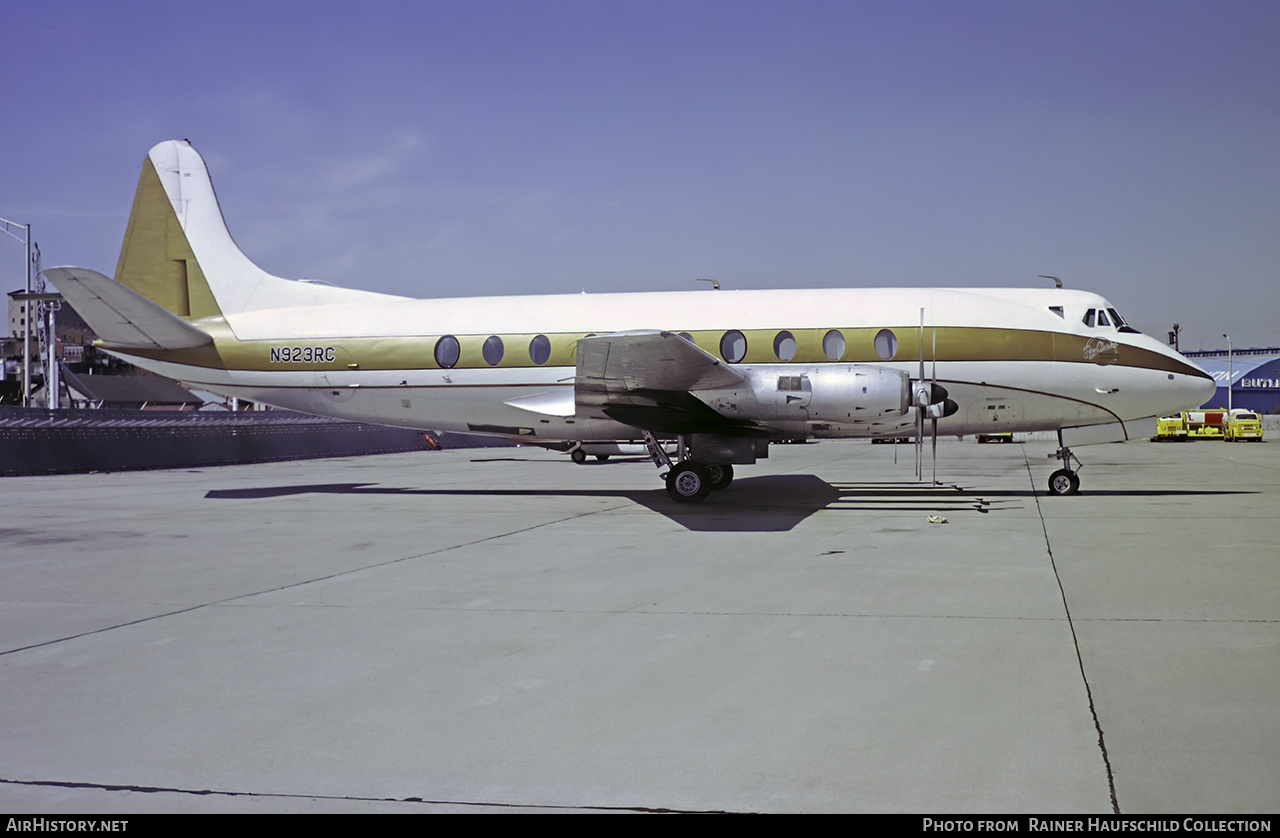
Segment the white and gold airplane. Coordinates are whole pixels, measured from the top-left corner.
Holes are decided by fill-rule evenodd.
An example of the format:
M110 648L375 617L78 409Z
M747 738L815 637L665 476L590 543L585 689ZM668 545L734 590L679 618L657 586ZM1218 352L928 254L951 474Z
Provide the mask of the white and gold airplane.
M1214 393L1214 380L1171 349L1129 327L1111 304L1096 294L1064 289L876 289L658 292L417 300L271 276L246 258L229 235L202 157L184 140L157 144L145 160L114 279L83 268L52 268L44 273L101 338L103 348L144 368L199 388L300 411L411 428L491 434L537 442L645 439L675 501L698 501L732 481L733 467L767 456L771 439L916 436L934 435L1050 430L1059 432L1061 468L1050 477L1051 493L1073 494L1080 485L1067 444L1147 436L1134 422L1201 404ZM674 461L658 441L678 441Z

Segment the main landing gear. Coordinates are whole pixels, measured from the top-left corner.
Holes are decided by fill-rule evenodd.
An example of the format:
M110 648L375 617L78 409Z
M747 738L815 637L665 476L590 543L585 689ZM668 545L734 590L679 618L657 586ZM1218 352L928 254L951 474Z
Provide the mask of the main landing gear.
M665 479L668 494L675 501L681 503L695 503L703 501L713 491L726 489L731 483L734 475L733 467L728 464L701 463L688 458L688 448L684 439L680 439L678 460L674 463L653 435L646 431L643 435L648 452L658 468L668 467Z
M1062 496L1077 494L1080 484L1078 471L1082 464L1069 448L1064 445L1061 431L1058 432L1059 449L1049 457L1061 461L1063 467L1051 474L1048 482L1050 494ZM1074 460L1076 469L1070 465Z
M577 447L570 449L570 457L573 462L580 465L586 462L588 455L580 442L575 444ZM594 456L597 461L603 462L608 460L611 455L597 452Z

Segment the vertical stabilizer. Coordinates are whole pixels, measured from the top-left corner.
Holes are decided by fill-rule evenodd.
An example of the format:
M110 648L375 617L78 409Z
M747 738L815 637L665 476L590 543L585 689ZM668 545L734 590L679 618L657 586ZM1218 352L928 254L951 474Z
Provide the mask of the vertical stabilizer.
M145 158L115 275L118 282L176 315L193 319L264 309L347 302L359 297L377 296L362 292L283 279L268 274L252 262L234 242L226 226L204 160L189 142L173 140L157 144Z
M144 161L115 274L117 281L173 313L183 317L196 318L222 314L174 209L183 202L170 199L171 190L180 196L181 175L177 170L176 141L155 146ZM166 171L170 185L165 184L159 171ZM155 161L158 156L162 161L159 169Z

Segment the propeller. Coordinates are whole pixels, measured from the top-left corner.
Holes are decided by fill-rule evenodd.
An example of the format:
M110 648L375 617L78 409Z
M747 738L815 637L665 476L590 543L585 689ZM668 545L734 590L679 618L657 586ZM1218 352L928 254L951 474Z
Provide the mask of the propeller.
M959 405L949 398L947 390L937 383L937 369L936 326L932 328L932 372L930 382L925 382L924 357L924 311L922 307L919 337L920 356L919 365L919 378L914 391L914 399L916 407L916 479L922 479L922 451L925 413L930 416L932 480L936 486L937 435L938 419L956 413Z

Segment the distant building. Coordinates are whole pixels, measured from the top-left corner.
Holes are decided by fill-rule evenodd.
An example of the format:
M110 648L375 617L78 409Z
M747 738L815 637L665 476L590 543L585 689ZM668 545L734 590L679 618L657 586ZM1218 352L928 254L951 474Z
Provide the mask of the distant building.
M1227 351L1194 351L1182 353L1210 374L1218 384L1218 390L1206 407L1228 407L1228 383L1231 389L1230 402L1232 407L1248 409L1263 414L1280 414L1280 347L1234 349L1229 358Z
M40 345L40 311L38 302L16 298L24 292L20 289L9 293L9 315L8 336L0 338L0 405L19 405L23 403L21 383L23 372L23 354L27 347L27 334L30 327L31 374L32 378L31 398L33 405L42 406L48 402L43 390L45 358ZM60 367L84 374L131 370L131 365L93 347L96 336L70 305L59 305L54 318L54 353ZM67 407L65 387L60 386L58 404Z
M29 319L28 313L31 303L27 300L16 299L15 295L23 293L22 288L9 293L9 303L8 307L9 321L8 335L21 341L25 336Z

